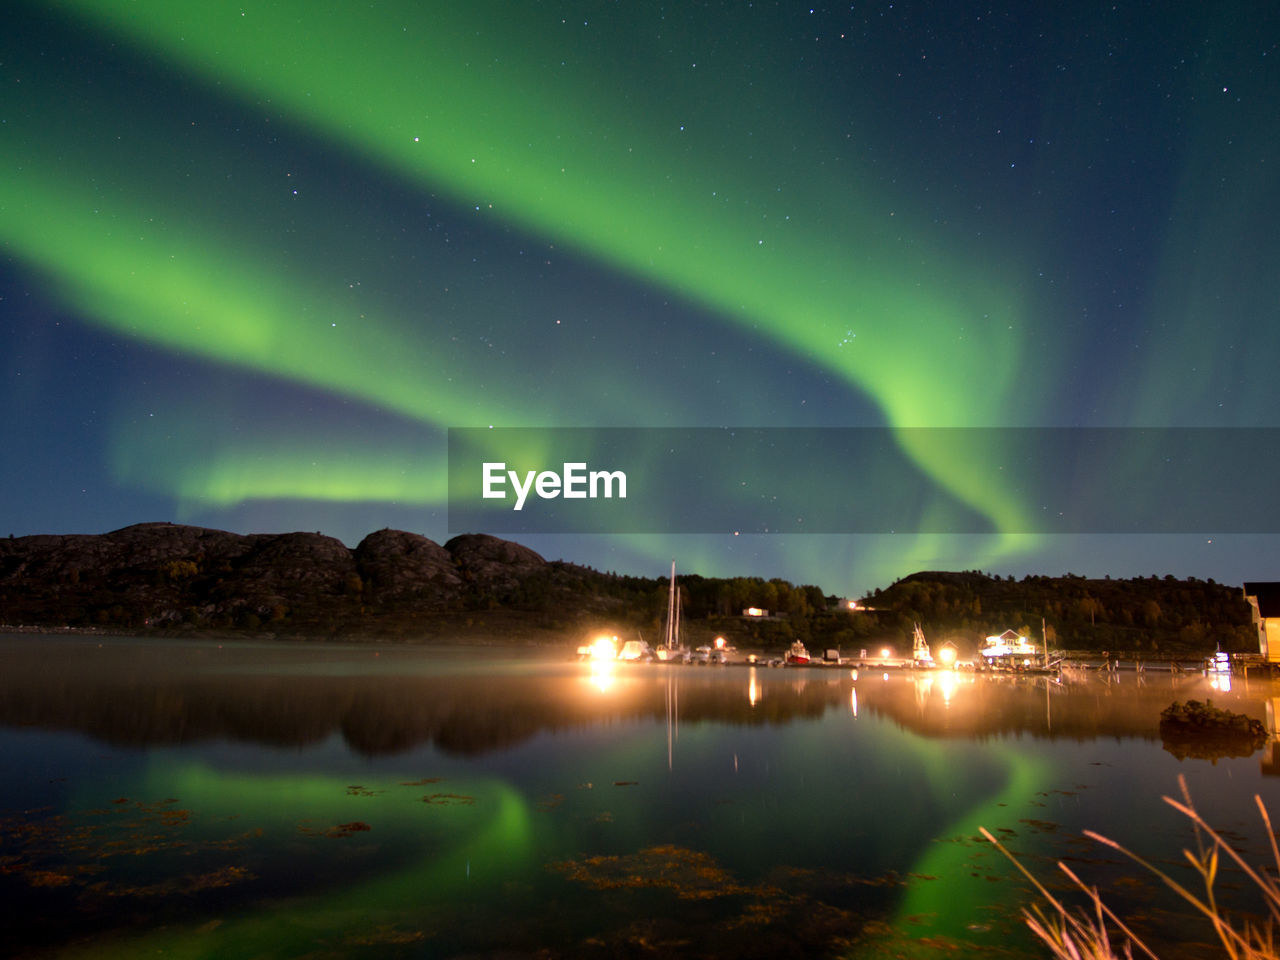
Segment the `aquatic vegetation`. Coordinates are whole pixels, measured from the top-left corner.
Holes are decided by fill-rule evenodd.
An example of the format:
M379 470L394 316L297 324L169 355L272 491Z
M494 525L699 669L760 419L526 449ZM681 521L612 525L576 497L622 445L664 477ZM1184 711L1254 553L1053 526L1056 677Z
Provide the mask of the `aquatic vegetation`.
M174 797L152 802L122 798L113 799L111 809L92 809L71 813L35 811L0 818L0 874L14 875L36 888L74 887L105 896L146 895L223 886L253 878L250 872L231 866L220 866L203 873L188 873L168 884L138 884L123 878L124 863L151 862L157 854L177 854L185 858L195 858L210 852L226 853L239 851L262 831L238 831L229 836L192 832L194 821L190 810L172 806L178 802Z
M843 955L881 940L893 932L877 913L880 908L865 900L857 907L850 906L849 890L864 887L901 888L902 880L895 876L868 878L824 870L777 866L757 882L744 882L709 853L674 844L660 844L627 854L590 856L548 864L549 870L604 896L590 901L592 932L578 943L575 955L608 957L650 955L699 958L705 960ZM683 904L677 909L667 897Z
M350 935L344 938L342 942L344 946L374 947L387 946L399 946L420 943L429 938L424 930L403 930L390 926L382 925L369 932Z
M664 888L672 891L681 899L707 899L742 894L765 895L762 889L739 884L706 853L670 845L662 845L649 848L628 856L593 856L574 861L555 863L552 867L575 881L596 889L639 888Z
M322 836L332 838L344 838L360 832L367 832L372 830L371 825L362 821L353 821L348 823L339 824L329 828L319 829L311 827L305 823L299 824L297 833L308 836Z
M1222 954L1232 960L1275 960L1280 957L1277 935L1280 930L1280 851L1267 809L1258 795L1255 800L1270 843L1273 865L1263 868L1248 863L1227 834L1207 824L1192 802L1184 778L1178 778L1183 799L1164 797L1164 801L1192 822L1196 849L1184 849L1183 854L1203 890L1198 892L1158 866L1115 841L1089 830L1084 835L1139 865L1207 921L1221 948ZM982 833L1033 885L1044 902L1022 910L1028 927L1060 960L1109 960L1134 957L1135 952L1159 960L1158 954L1104 901L1096 886L1090 886L1062 860L1056 865L1076 890L1084 895L1087 906L1075 909L1049 891L992 833L982 827ZM1242 872L1262 900L1261 916L1246 916L1227 909L1214 893L1224 866Z

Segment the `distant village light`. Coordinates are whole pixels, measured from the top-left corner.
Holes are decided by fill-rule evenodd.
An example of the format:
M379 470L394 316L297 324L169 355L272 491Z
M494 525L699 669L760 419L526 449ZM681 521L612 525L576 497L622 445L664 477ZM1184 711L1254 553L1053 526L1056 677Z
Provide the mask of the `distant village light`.
M852 613L860 613L875 612L877 608L868 605L864 602L855 598L842 597L837 599L832 609Z

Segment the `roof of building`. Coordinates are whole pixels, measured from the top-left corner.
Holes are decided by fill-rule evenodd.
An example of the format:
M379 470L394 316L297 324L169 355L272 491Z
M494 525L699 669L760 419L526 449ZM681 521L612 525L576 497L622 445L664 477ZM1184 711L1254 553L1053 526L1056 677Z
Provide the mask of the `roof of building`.
M1246 582L1243 586L1245 596L1252 600L1256 600L1260 617L1280 617L1280 582Z

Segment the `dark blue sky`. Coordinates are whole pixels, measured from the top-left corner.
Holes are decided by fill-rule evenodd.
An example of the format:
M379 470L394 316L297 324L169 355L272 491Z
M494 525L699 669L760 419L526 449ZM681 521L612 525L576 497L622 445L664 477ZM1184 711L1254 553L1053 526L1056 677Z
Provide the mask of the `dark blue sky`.
M99 532L158 518L246 531L320 530L352 543L386 525L445 539L444 436L455 426L1275 426L1280 113L1280 15L1264 4L1233 3L1171 11L1147 4L718 4L665 8L657 4L358 4L172 5L67 2L13 5L0 47L0 372L5 408L0 533ZM779 576L853 594L922 568L990 569L1001 573L1179 574L1226 580L1280 578L1274 536L1156 536L536 536L525 540L544 554L629 572L660 574L673 557L688 572ZM925 459L917 466L940 490L996 517L1009 505L998 480ZM794 489L830 498L834 480L797 468ZM1246 463L1217 465L1226 498ZM875 496L860 477L848 477L849 496Z

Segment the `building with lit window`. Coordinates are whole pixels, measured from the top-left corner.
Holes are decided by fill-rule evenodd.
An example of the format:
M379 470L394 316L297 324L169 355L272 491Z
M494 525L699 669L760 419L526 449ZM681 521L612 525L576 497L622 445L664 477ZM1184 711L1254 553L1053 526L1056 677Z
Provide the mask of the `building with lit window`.
M1243 586L1244 597L1251 607L1253 618L1258 630L1260 653L1268 663L1280 663L1280 582L1246 582Z
M993 666L1028 662L1037 656L1038 652L1035 644L1012 629L1008 629L1001 634L987 637L981 652L988 665Z

